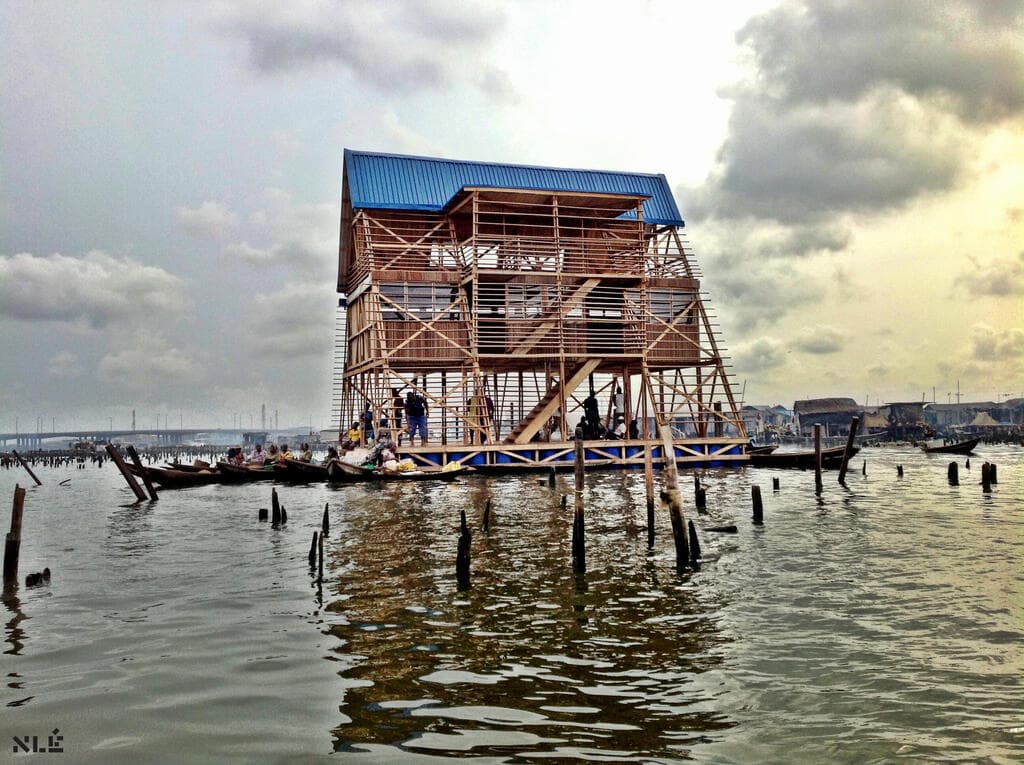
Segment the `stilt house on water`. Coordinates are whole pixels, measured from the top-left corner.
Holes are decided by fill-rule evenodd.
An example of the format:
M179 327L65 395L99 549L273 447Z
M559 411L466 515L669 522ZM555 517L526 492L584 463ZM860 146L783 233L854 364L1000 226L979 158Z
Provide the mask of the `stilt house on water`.
M342 433L371 406L377 427L382 417L397 441L402 399L413 390L428 403L429 437L426 444L401 442L403 454L425 465L457 460L484 470L509 471L571 466L574 432L587 413L586 455L589 466L643 466L647 451L658 465L671 438L677 462L703 464L744 461L747 440L713 328L700 292L699 273L680 230L684 225L664 175L562 169L448 160L345 150L338 281L339 307L335 415ZM594 437L617 428L626 438Z

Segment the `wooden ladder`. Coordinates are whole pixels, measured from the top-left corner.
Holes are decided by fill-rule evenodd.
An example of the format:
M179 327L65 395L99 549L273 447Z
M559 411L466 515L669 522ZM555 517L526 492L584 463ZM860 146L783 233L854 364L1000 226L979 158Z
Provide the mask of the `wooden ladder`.
M544 396L528 414L524 416L517 426L505 439L503 443L526 444L537 434L552 415L558 410L560 403L560 391L564 390L567 397L601 364L601 359L589 359L578 365L564 383L555 385L548 389Z

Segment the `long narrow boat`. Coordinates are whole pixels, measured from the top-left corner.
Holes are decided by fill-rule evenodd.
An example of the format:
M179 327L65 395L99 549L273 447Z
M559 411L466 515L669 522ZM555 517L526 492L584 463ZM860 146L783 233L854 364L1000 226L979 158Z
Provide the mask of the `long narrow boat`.
M328 479L328 469L325 465L286 458L282 458L274 466L275 476L281 480L293 482L307 482L324 481Z
M950 444L943 444L932 446L922 443L921 448L927 453L970 454L981 440L978 438L968 440Z
M133 465L128 465L129 469L137 475L145 475L152 482L165 488L177 488L215 483L221 481L222 477L218 471L209 469L197 471L186 471L169 468L151 467L138 468Z
M759 467L814 469L816 458L814 450L794 452L778 451L767 453L754 453L749 456L750 464ZM835 447L828 449L823 449L821 453L823 469L837 469L841 467L845 447ZM851 457L859 451L859 447L853 447L851 451Z
M219 461L216 465L224 483L245 483L263 480L272 480L276 476L272 466L263 466L241 465L223 461Z
M374 480L374 470L340 460L336 459L330 461L326 467L328 481L332 483L348 483Z
M409 471L392 471L355 465L339 460L332 460L327 466L328 480L334 483L344 483L366 481L411 481L434 480L449 481L473 471L472 467L462 466L447 469L433 466L421 466Z

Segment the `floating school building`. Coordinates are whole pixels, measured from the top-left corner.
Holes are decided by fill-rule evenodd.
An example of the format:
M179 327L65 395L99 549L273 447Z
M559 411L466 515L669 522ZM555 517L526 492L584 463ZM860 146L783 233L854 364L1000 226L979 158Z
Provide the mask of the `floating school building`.
M570 466L573 459L573 434L587 411L599 428L614 432L621 416L626 439L587 438L585 454L590 466L642 466L648 452L659 465L667 438L672 440L677 463L709 464L744 461L746 436L700 287L697 269L682 234L683 223L664 175L551 168L449 160L345 150L338 281L340 292L334 416L342 433L370 407L397 439L401 397L414 390L428 401L429 443L402 441L402 453L421 463L440 464L458 460L483 470L508 471Z

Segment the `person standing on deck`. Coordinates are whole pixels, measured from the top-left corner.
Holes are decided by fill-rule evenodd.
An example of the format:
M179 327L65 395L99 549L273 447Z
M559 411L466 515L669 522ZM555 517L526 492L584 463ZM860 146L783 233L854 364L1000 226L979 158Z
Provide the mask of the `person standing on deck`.
M364 432L363 444L367 444L375 438L374 423L374 416L371 402L367 399L365 409L362 416L362 425Z
M394 429L398 432L399 445L401 445L401 441L402 419L405 407L404 400L401 395L400 388L396 387L391 387L392 399L392 408L394 424Z
M421 445L427 445L427 421L428 407L426 399L416 391L409 391L405 400L405 413L408 419L410 445L415 445L415 436L418 431L421 436Z

